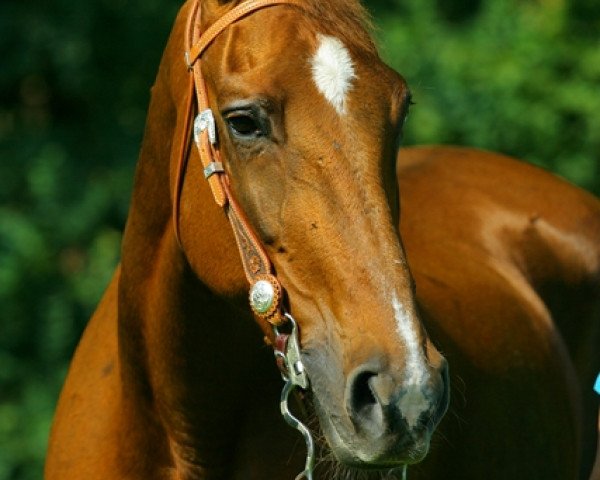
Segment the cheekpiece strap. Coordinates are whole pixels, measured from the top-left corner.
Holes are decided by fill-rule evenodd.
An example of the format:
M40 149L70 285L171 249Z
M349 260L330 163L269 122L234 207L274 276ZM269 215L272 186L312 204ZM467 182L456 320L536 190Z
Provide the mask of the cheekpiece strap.
M250 305L256 316L276 326L284 322L285 318L282 312L283 290L272 270L272 265L259 239L230 190L228 178L220 156L218 133L213 111L210 108L208 94L201 67L201 56L217 37L221 33L230 25L257 10L276 5L294 5L302 8L302 3L298 0L249 0L239 4L220 18L202 33L200 33L200 0L196 0L191 9L187 24L185 62L192 78L193 90L191 96L196 98L194 103L190 97L189 118L195 102L198 113L193 122L193 136L203 167L204 175L208 182L215 201L220 206L225 208L235 236L245 274L250 284ZM175 188L174 219L177 239L179 240L178 218L179 214L179 200L187 161L183 146Z

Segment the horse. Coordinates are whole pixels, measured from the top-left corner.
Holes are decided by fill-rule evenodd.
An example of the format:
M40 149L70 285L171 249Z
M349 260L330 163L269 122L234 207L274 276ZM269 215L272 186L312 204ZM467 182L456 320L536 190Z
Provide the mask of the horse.
M411 98L405 79L384 64L371 40L366 13L356 0L246 0L188 0L178 14L154 84L122 247L121 261L76 350L59 402L50 434L45 479L279 479L298 478L400 478L422 479L578 479L589 473L596 439L590 412L595 406L585 387L598 369L600 249L600 201L544 171L498 155L469 149L437 147L397 150ZM296 404L288 406L289 391L296 391ZM319 458L312 464L313 436ZM303 433L307 452L299 435L284 419Z
M422 468L436 473L421 478L578 478L588 480L597 443L596 414L598 407L592 388L599 366L600 324L600 203L595 197L538 168L501 155L464 148L419 147L400 152L398 167L402 206L401 234L414 278L422 317L432 338L442 349L456 375L454 384L456 416L449 415L440 427L450 445L431 451L438 460ZM443 477L436 463L446 463L465 473L451 473ZM455 455L461 451L461 461L480 460L459 467Z

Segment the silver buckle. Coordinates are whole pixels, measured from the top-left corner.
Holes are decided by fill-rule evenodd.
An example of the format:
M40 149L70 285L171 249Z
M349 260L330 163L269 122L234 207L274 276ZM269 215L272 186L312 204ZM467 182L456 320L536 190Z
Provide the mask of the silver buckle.
M216 126L213 113L211 109L206 109L199 113L196 117L194 121L194 138L197 144L200 142L200 136L203 131L207 130L210 143L214 146L217 140L216 133Z
M220 162L210 162L204 169L204 173L205 179L208 179L213 175L217 173L223 173L224 171L223 164Z

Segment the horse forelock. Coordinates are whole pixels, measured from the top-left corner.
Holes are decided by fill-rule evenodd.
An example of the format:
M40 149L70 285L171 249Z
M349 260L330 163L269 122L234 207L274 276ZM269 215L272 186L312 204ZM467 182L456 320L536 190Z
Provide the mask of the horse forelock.
M371 35L373 28L370 14L358 0L334 0L327 2L320 0L306 0L304 8L306 14L302 18L300 25L322 34L338 38L349 49L376 55L377 49Z
M371 16L365 7L357 0L332 0L328 1L318 0L303 0L302 5L303 15L294 19L298 29L307 29L319 33L339 38L348 48L355 50L372 54L377 54L377 49L371 35L373 28ZM230 2L227 7L223 6L219 10L206 15L212 23L220 16L224 15L228 10L243 2L235 0Z

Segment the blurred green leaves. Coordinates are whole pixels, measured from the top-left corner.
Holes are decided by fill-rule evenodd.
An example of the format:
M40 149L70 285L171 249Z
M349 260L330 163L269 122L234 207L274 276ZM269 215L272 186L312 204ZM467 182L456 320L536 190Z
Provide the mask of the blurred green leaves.
M140 143L149 93L167 35L179 4L175 2L109 0L72 2L64 0L37 2L26 0L6 0L0 3L0 232L0 422L0 479L41 479L48 432L57 397L78 338L110 278L118 260L121 232L126 216L135 162Z
M139 149L149 94L164 44L179 5L175 0L47 0L2 0L0 8L0 306L0 480L33 480L41 477L47 435L57 397L72 351L118 260L120 235L125 221L135 161ZM417 104L412 108L405 132L405 143L449 143L471 145L508 153L550 168L585 187L600 194L600 3L590 0L370 0L366 3L375 13L383 56L408 79Z
M494 0L474 2L471 10L460 12L449 7L459 2L445 2L430 0L406 0L401 2L406 17L387 15L382 18L380 35L387 60L407 78L417 104L412 110L405 137L408 143L450 143L476 146L511 154L550 168L584 187L600 193L600 35L589 36L585 25L598 25L600 7L586 20L572 18L577 4L559 0L543 1Z

